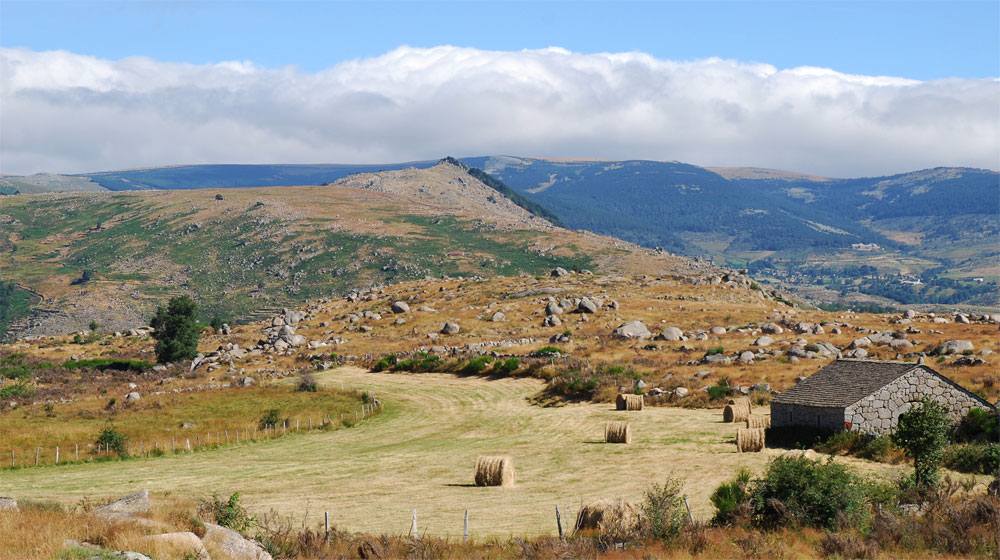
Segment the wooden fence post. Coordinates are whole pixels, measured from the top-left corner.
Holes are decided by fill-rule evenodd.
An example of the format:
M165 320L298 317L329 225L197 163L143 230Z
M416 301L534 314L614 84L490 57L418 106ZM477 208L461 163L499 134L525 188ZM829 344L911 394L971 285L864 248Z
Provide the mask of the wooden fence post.
M686 507L689 517L690 522L693 526L694 524L693 515L686 496L684 496L684 503Z
M556 510L557 524L560 541L564 539L563 530L561 520L561 515L558 504L556 506Z
M37 447L36 448L35 465L38 466L39 464L40 449L41 448Z
M328 512L324 512L324 518L325 536L325 540L328 544L329 542L329 514Z
M468 543L469 537L469 522L468 511L466 508L464 515L463 543Z
M417 510L415 509L413 510L412 525L412 533L414 539L418 539L418 533L417 514Z
M11 449L11 467L14 467L15 465L15 453L14 449Z
M59 446L56 446L55 461L56 464L60 463L59 462L59 454L60 456L59 450Z

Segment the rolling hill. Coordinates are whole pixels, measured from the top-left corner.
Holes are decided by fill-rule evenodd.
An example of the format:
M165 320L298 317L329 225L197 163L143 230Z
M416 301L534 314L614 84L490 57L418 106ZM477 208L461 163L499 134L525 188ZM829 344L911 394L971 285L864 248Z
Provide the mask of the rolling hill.
M257 316L257 312L374 285L426 277L543 274L554 268L664 272L699 268L697 263L647 250L613 239L561 229L525 210L478 180L463 166L444 161L432 167L352 176L328 186L303 187L49 194L45 195L4 197L0 213L4 227L0 242L0 280L36 291L43 299L33 316L11 327L19 332L52 333L84 329L93 320L106 329L121 330L144 323L154 307L167 296L185 293L198 297L207 318L244 319Z
M884 177L835 179L777 170L754 168L704 168L680 162L555 160L504 156L485 156L450 160L507 199L554 224L611 236L646 247L664 249L676 254L706 258L733 267L744 267L763 280L773 282L812 302L837 306L952 305L1000 307L1000 174L993 171L963 168L938 168ZM408 164L366 165L201 165L29 178L3 177L0 188L25 193L56 189L148 189L233 188L311 184L356 184L355 175L377 170L427 169L434 161Z

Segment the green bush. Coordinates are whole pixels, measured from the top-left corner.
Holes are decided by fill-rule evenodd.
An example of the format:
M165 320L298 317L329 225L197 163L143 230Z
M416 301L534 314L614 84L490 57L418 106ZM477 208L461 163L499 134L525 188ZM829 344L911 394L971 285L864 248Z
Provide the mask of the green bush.
M813 447L817 450L824 453L849 455L876 461L886 461L901 450L894 444L890 437L876 437L856 431L844 431L835 433Z
M498 360L494 362L493 369L496 374L500 375L509 376L519 369L520 365L520 360L517 358L509 358L502 362Z
M295 390L298 392L318 392L318 384L314 376L310 373L303 373L300 377Z
M708 387L707 391L711 400L718 400L727 397L731 391L731 387L728 386L718 385Z
M115 452L122 458L127 458L127 443L128 439L127 436L117 431L111 426L107 426L102 431L97 438L95 443L100 445L102 449Z
M775 528L789 524L833 529L839 513L852 523L859 523L867 514L867 508L864 482L847 467L831 460L824 462L811 460L805 457L778 457L770 462L762 478L753 482L751 490L755 522L761 526Z
M669 476L663 485L653 484L645 493L645 499L641 507L643 519L647 530L652 537L668 543L674 540L679 534L685 518L685 512L684 497L681 493L682 485L680 480Z
M990 475L1000 473L1000 444L993 443L989 444L974 444L954 446L944 454L942 463L947 468L965 473Z
M561 354L562 352L560 349L552 346L546 346L537 350L536 353L544 355L547 354Z
M489 365L493 360L493 357L488 355L482 355L469 360L465 366L461 369L461 373L469 375L477 375L486 370Z
M716 346L718 347L713 347L708 349L705 355L708 356L712 355L723 354L724 352L724 347L722 346Z
M62 364L63 368L72 369L93 368L101 371L110 370L142 372L150 370L154 365L140 360L98 358L85 360L67 361Z
M247 531L255 525L256 518L250 515L245 508L239 502L239 494L234 492L225 500L219 497L217 493L213 493L210 499L201 501L199 512L203 517L207 517L210 521L238 532L243 533Z
M749 518L750 502L750 495L747 489L751 479L751 472L743 467L739 472L736 478L717 487L710 497L710 500L716 509L712 522L717 525L726 525L739 522L743 518Z
M158 363L165 363L192 359L196 356L200 332L197 320L197 305L188 295L170 298L167 308L158 307L156 313L149 324L154 328L153 336L157 341L155 350Z
M0 399L14 397L30 397L34 395L34 385L26 378L19 379L13 384L0 389Z
M271 426L275 426L281 422L280 413L280 409L268 409L264 414L259 421L259 427L263 429L263 428Z
M224 325L224 320L220 317L218 315L214 315L211 320L209 324L214 332L222 328L223 323Z
M914 458L914 479L918 487L923 487L936 484L939 475L938 468L943 456L943 448L947 440L947 434L951 424L946 407L929 397L924 397L918 406L914 406L900 416L896 430L892 435L893 442L905 449L907 455Z
M956 428L954 436L955 441L963 442L980 440L988 442L995 442L1000 441L1000 421L998 421L998 413L996 409L990 410L974 407L967 414Z
M808 343L810 344L805 345L804 349L809 352L819 352L820 348L817 344L813 343Z
M398 358L396 354L389 354L384 356L374 365L373 369L375 372L379 372L387 370L395 366L398 362Z

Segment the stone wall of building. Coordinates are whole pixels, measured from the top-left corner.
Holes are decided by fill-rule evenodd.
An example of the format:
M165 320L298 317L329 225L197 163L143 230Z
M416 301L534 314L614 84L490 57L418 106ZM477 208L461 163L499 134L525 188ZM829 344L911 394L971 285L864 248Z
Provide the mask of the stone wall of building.
M845 416L843 408L810 406L772 402L770 406L771 410L771 427L802 426L831 431L839 431L844 429Z
M952 420L957 421L966 415L971 408L976 407L984 408L990 405L969 392L923 368L919 368L908 373L869 396L846 408L842 420L851 424L850 429L867 433L883 435L892 432L897 425L899 416L925 396L930 396L949 409Z

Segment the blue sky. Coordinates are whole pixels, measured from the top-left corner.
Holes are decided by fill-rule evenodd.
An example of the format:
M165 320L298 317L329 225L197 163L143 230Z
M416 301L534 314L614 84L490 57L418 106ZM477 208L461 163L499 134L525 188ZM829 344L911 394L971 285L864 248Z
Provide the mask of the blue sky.
M425 3L421 2L67 2L3 0L0 4L0 44L7 47L26 47L36 51L59 49L113 60L138 54L159 60L199 64L231 60L248 60L265 67L295 66L312 73L348 59L377 56L402 45L421 47L452 45L506 51L556 46L580 53L641 51L666 60L688 60L717 57L769 63L781 69L799 66L820 66L846 73L896 76L924 80L952 77L975 78L1000 76L1000 2L640 2L636 3L504 2Z

